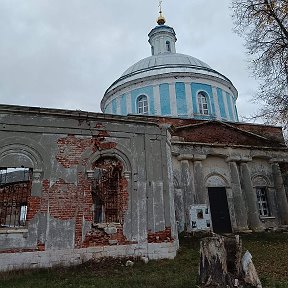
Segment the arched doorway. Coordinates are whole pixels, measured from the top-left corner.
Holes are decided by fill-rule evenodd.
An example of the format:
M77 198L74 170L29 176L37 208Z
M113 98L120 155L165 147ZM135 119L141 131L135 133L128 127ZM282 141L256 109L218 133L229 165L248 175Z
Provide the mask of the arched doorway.
M208 178L206 182L208 187L208 192L210 207L213 230L216 233L231 233L232 229L229 208L227 199L226 186L226 181L219 175L213 175Z

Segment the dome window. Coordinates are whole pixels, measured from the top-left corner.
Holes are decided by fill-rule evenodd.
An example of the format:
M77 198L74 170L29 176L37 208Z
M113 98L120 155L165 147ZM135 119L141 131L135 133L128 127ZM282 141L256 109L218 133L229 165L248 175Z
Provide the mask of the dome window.
M198 95L198 101L199 113L203 115L209 115L209 113L207 97L204 92L199 92Z
M148 114L148 101L147 96L143 95L142 95L138 98L137 103L137 108L138 114Z
M170 41L166 41L166 51L171 52L171 46Z
M151 46L151 52L153 56L154 54L154 46Z

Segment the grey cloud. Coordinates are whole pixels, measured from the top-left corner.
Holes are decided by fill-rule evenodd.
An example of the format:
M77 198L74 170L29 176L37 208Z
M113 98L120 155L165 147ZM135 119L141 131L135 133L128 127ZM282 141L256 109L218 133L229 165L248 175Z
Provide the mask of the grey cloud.
M142 58L150 56L150 48L147 35L156 24L155 20L158 15L158 1L154 0L137 1L127 0L84 0L0 0L0 103L100 111L99 103L106 89L131 65ZM245 115L248 110L253 112L256 107L248 103L249 95L248 91L256 90L256 81L249 77L245 61L246 57L241 39L231 31L233 27L229 8L230 0L217 1L213 0L201 1L184 0L180 2L166 0L163 5L163 9L168 25L173 26L177 34L177 51L197 57L232 80L239 92L239 113Z

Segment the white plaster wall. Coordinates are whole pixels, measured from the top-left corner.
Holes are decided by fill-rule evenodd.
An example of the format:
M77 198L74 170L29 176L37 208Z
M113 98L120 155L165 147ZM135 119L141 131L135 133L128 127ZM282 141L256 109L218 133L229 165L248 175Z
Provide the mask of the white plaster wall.
M4 253L0 254L0 271L9 271L19 269L48 268L58 266L69 266L81 264L89 260L105 257L134 257L145 256L151 259L174 259L179 245L178 241L174 241L173 243L150 243L127 245L104 246L98 247L78 249L56 250L52 250L40 252L10 253Z
M228 165L226 161L225 163L225 158L214 156L208 156L207 159L203 160L202 163L203 167L204 181L206 181L208 177L212 176L213 175L221 175L226 181L229 187L230 187L230 183L231 183L229 166Z

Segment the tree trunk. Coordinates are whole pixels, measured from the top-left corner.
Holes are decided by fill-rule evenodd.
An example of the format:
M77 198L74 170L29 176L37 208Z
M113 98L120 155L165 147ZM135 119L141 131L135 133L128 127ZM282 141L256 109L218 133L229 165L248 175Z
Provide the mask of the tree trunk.
M212 237L203 238L200 243L200 263L198 279L198 283L200 287L222 287L220 288L229 287L262 287L251 259L252 255L248 260L247 255L241 262L242 244L238 235L231 238L216 235ZM242 269L243 262L245 264Z

